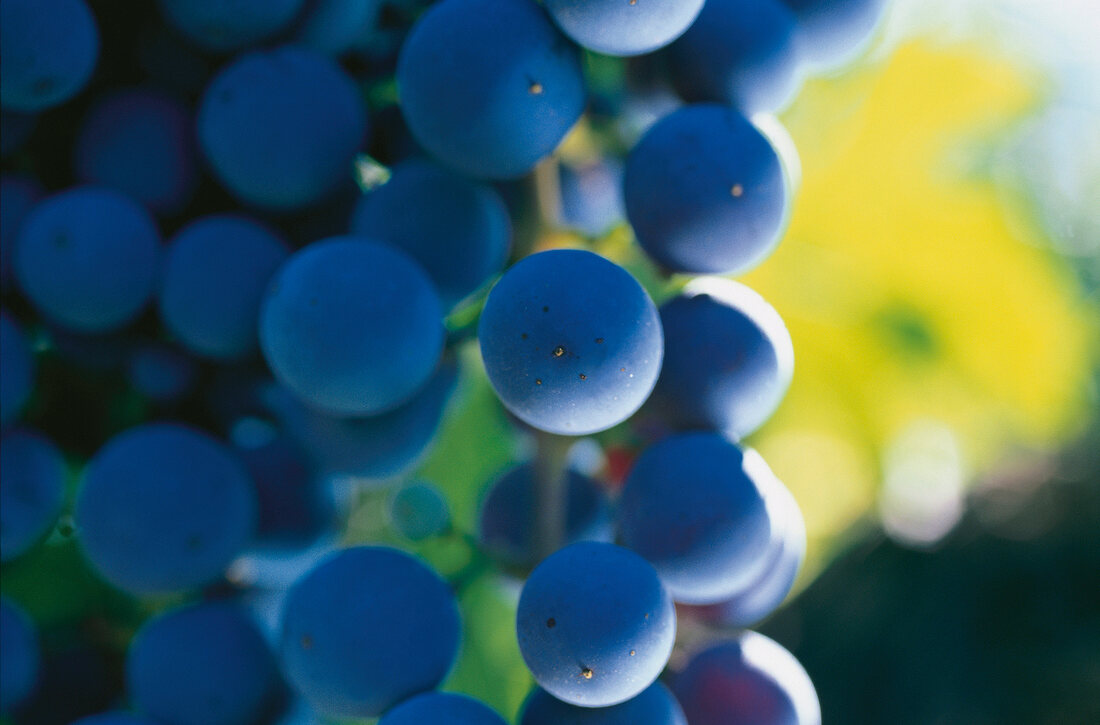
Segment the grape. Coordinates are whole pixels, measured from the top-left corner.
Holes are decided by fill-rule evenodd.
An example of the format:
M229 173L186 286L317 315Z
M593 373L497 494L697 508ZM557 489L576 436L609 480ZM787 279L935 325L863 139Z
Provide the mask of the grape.
M637 696L618 705L600 708L579 707L562 702L540 688L533 690L524 703L519 725L687 725L681 707L669 690L660 681L656 681Z
M94 17L84 0L4 0L0 5L0 102L6 111L35 112L54 107L72 98L88 83L96 64L99 52L99 35Z
M562 215L564 224L590 237L599 237L625 219L622 196L622 164L616 159L602 159L595 163L575 169L564 165L560 169Z
M393 409L412 398L428 381L440 360L444 339L439 298L423 270L403 252L358 236L326 238L294 254L273 277L262 304L260 320L260 345L275 377L311 406L336 415L376 415Z
M787 488L776 479L768 485L766 495L771 519L777 523L780 529L778 536L773 542L765 571L742 591L729 600L695 609L693 613L704 619L724 626L742 628L751 626L768 616L781 604L791 590L806 554L806 531L804 519L796 501Z
M675 601L700 605L728 598L758 577L765 567L773 529L765 503L761 480L772 475L758 454L744 451L715 433L689 433L669 437L647 448L639 457L625 483L620 504L620 531L622 543L645 557L656 569Z
M672 601L652 567L644 559L625 549L608 543L582 542L565 547L544 560L531 574L521 593L517 615L517 634L521 654L537 683L555 697L569 703L587 707L604 707L621 703L639 694L655 680L669 659L675 637L676 619Z
M460 694L432 692L414 697L398 705L391 710L379 721L378 725L421 725L428 722L434 725L507 725L501 716L477 700Z
M305 0L157 0L166 20L189 39L207 50L219 52L228 52L241 49L272 37L290 24L302 6Z
M662 305L660 311L665 340L664 363L651 400L666 421L678 428L720 430L737 440L753 432L771 416L786 392L793 374L794 354L790 336L780 316L765 300L747 286L725 279L696 279L686 287L683 293Z
M669 69L674 85L683 98L691 102L712 101L732 105L746 115L779 110L792 99L797 89L799 61L795 40L796 21L793 12L780 0L707 0L698 20L668 49Z
M289 46L240 56L219 72L203 93L197 120L199 144L215 175L230 192L244 203L272 210L294 210L312 205L334 190L341 180L350 178L354 158L368 131L365 108L353 80L331 59L303 48Z
M134 88L115 92L101 99L87 115L77 136L74 154L74 171L80 180L113 188L125 193L157 213L175 213L182 210L193 195L198 179L192 123L188 109L169 95L157 90Z
M43 190L36 180L29 176L5 173L0 179L0 290L7 292L12 280L12 259L16 238L24 220L29 212L42 196Z
M33 387L35 375L35 359L29 343L19 326L6 310L1 310L0 315L0 426L6 426L18 417L30 396Z
M539 562L536 546L537 493L533 464L524 464L508 470L492 485L481 507L478 522L479 541L482 548L505 566L515 569L529 569ZM564 540L569 543L584 540L610 540L610 505L599 483L575 470L567 470L565 486L565 523Z
M447 502L442 493L435 487L426 483L413 483L402 487L394 494L389 503L390 518L395 528L405 537L415 541L423 540L442 533L451 525L450 514Z
M383 0L307 0L305 12L298 23L294 34L296 43L329 55L340 55L354 48L356 43L374 29Z
M456 601L447 584L422 563L402 551L381 547L355 547L335 553L294 584L288 595L284 610L281 650L284 670L292 683L321 715L374 717L410 696L437 687L455 660L459 643L460 621Z
M39 677L40 659L37 637L33 624L25 612L6 597L0 597L0 713L8 714L34 691Z
M632 56L651 52L669 44L691 26L704 6L704 0L547 0L546 4L548 11L566 35L583 47L604 54L616 56Z
M435 284L445 308L449 308L481 287L503 267L507 258L511 235L511 223L504 203L492 188L463 178L427 161L415 159L399 163L393 170L393 176L386 184L371 191L358 202L351 220L351 233L385 242L401 249L421 265Z
M0 561L7 562L23 554L50 531L63 507L66 472L63 456L51 440L33 431L13 429L4 433L0 441L0 479L3 483L0 494Z
M202 217L188 224L171 239L165 259L159 295L160 314L165 326L182 344L197 355L226 360L245 357L257 349L260 304L270 278L290 254L287 245L271 231L248 217L232 214L221 214Z
M461 172L475 177L510 178L525 174L542 158L551 153L582 113L586 98L577 50L560 35L542 9L531 0L450 0L434 5L418 21L403 44L397 65L397 80L403 114L416 140L439 160Z
M31 135L36 127L37 115L21 113L4 109L0 111L0 155L5 157L17 151L27 140Z
M72 725L159 725L151 721L128 713L118 712L112 712L86 716L72 723Z
M765 137L735 110L712 104L697 104L676 110L652 126L629 154L624 174L624 199L629 220L644 251L658 263L673 271L699 274L745 272L764 259L778 241L787 216L788 196L780 159Z
M268 406L287 432L310 455L315 472L322 476L350 476L374 479L392 478L407 472L420 461L438 429L443 411L456 382L457 370L453 364L444 363L424 387L410 400L392 411L371 417L335 418L313 410L304 405L282 388L271 391L265 396Z
M117 191L96 187L81 187L48 197L30 211L20 231L14 254L15 275L20 286L40 313L59 325L76 332L103 333L123 327L139 314L155 290L160 254L160 239L156 224L144 208Z
M185 396L194 384L198 372L195 362L189 357L170 346L159 344L145 344L137 347L131 354L127 362L127 376L132 386L151 400L161 403L174 402Z
M715 645L695 655L676 679L673 688L691 725L821 725L821 716L817 696L809 677L795 658L784 648L769 638L747 630L735 639Z
M798 40L800 52L818 69L830 69L846 62L862 49L864 42L873 31L886 6L886 0L782 0L798 17Z
M146 594L180 591L203 585L216 579L246 544L254 528L256 507L255 493L243 465L221 444L205 434L179 424L149 423L126 431L111 439L88 463L77 497L75 511L78 533L86 555L105 580L131 593Z
M627 271L590 252L578 250L554 250L527 256L509 269L489 294L479 324L480 346L489 380L505 406L521 420L546 432L584 436L617 425L637 410L651 392L661 366L663 342L657 311L645 291Z
M206 603L172 610L145 623L131 643L126 660L126 677L129 692L138 709L166 725L252 725L272 705L280 687L275 659L255 624L236 605L225 603Z

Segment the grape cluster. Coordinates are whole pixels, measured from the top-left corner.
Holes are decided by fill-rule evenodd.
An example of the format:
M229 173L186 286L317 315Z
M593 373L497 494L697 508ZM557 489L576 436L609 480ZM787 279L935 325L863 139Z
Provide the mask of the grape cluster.
M520 710L518 723L815 725L821 720L811 680L783 647L749 630L788 596L806 551L806 530L796 501L756 452L740 443L774 413L792 379L793 343L778 313L754 291L728 278L762 263L782 237L798 180L772 114L793 98L806 68L836 67L864 43L882 10L882 0L174 0L132 5L86 0L5 0L0 6L3 146L0 347L0 557L7 572L70 546L97 592L83 618L94 651L116 651L123 690L86 702L56 694L87 675L63 647L13 600L0 599L0 712L18 722L76 722L82 725L248 725L381 717L379 724L502 725L501 715L470 696L440 692L465 645L458 593L485 566L514 586L518 648L536 684ZM488 481L472 528L450 512L454 494L413 478L448 410L484 379L530 453ZM677 619L717 641L667 667L677 645ZM633 462L626 480L609 483L601 445ZM464 549L466 566L428 565L432 550ZM575 437L593 435L596 464L582 465ZM348 537L348 518L370 518L373 537ZM638 247L603 243L629 227ZM96 598L130 604L107 612ZM386 505L363 506L380 489Z

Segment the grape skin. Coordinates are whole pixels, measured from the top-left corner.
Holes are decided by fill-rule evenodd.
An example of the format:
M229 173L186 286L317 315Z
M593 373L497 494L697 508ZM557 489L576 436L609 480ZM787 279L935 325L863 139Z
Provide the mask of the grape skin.
M427 723L434 725L506 725L503 718L485 705L475 699L460 694L431 692L411 698L391 709L381 719L377 725L421 725Z
M650 564L630 551L609 543L581 542L566 547L546 558L532 573L522 589L517 614L517 635L521 654L537 683L559 700L585 707L604 707L621 703L635 696L653 683L669 659L675 637L676 617L672 601Z
M600 708L577 707L558 700L541 688L534 689L526 700L521 711L519 725L688 725L680 705L665 685L658 680L633 698L617 705Z
M291 23L303 5L304 0L157 0L164 18L191 41L210 51L227 52L238 50L272 37Z
M96 22L85 0L5 0L0 5L0 101L5 111L24 112L38 112L60 105L80 92L91 78L99 56L100 40Z
M0 597L0 713L6 714L32 694L38 680L41 667L41 659L36 631L28 615L17 605L6 597Z
M636 411L650 394L659 372L663 351L663 340L656 309L645 291L627 271L593 253L579 250L552 250L528 256L511 267L489 294L479 322L480 346L488 378L504 405L521 420L541 430L566 435L587 435L617 425Z
M615 56L632 56L652 52L667 45L678 37L694 23L704 7L704 0L546 0L547 9L563 32L581 46L600 53Z
M3 482L0 494L0 561L7 562L23 554L47 534L62 511L66 470L62 454L51 440L40 434L26 429L13 429L5 431L0 441L0 478Z

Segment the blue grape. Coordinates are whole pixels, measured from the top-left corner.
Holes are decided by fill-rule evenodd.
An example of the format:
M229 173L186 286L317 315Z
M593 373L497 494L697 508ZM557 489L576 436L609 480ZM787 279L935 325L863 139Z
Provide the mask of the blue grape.
M84 0L5 0L0 5L0 103L7 111L34 112L54 107L70 99L83 89L92 75L99 53L99 35L94 17Z
M33 387L35 375L35 358L29 342L16 322L5 309L0 314L0 426L6 426L17 418L30 397Z
M765 503L762 480L773 475L758 455L747 455L740 447L713 433L692 433L670 436L647 448L636 462L624 486L620 504L620 532L623 545L641 554L655 567L675 601L692 604L709 604L728 598L759 576L765 568L774 528Z
M29 176L5 173L0 179L0 290L7 291L12 281L12 258L16 239L23 222L29 212L42 196L43 190L39 183Z
M518 725L687 725L681 707L667 687L657 680L637 696L618 705L600 708L579 707L562 702L540 688L533 690L524 703Z
M564 33L581 46L603 54L617 56L632 56L651 52L671 43L691 26L704 6L703 0L557 0L546 0L547 9Z
M126 657L126 676L128 692L139 710L165 725L253 725L272 706L279 691L279 678L275 658L253 621L235 605L227 603L206 603L172 610L146 622L133 639Z
M7 562L23 554L50 531L62 509L64 501L66 472L65 463L61 453L49 439L33 431L15 429L5 432L0 440L0 479L3 483L0 494L0 561Z
M76 498L75 515L79 537L88 558L104 579L124 590L137 594L174 592L197 587L217 579L250 538L254 528L256 512L255 492L243 466L225 446L205 434L179 424L150 423L126 431L109 440L89 462Z
M259 329L261 349L276 378L311 406L339 416L376 415L393 409L412 398L428 381L440 360L444 339L439 298L425 272L403 252L361 237L333 237L313 244L293 255L274 276L262 304Z
M352 233L388 243L404 251L422 266L434 283L446 308L451 307L481 287L504 266L510 245L511 224L505 204L491 187L468 180L427 161L415 159L400 163L393 170L393 176L386 184L370 192L359 201L352 216L351 229Z
M415 694L435 688L442 680L456 658L461 627L456 600L447 584L428 567L404 552L384 547L355 547L335 553L294 584L285 603L281 643L283 669L296 689L323 715L373 717Z
M517 611L517 635L521 654L538 684L559 700L586 707L604 707L621 703L635 696L652 684L668 661L675 637L676 617L672 601L653 568L641 557L623 548L608 543L582 542L565 547L547 558L531 573L522 591Z
M209 51L226 52L238 50L273 37L290 24L303 5L304 0L158 0L161 11L168 22L193 42Z
M121 712L109 712L83 717L74 722L70 725L159 725L148 719L127 713Z
M793 98L798 85L799 58L795 40L796 17L781 0L707 0L698 21L668 49L670 75L678 92L689 102L712 101L732 105L746 115L779 110Z
M159 271L160 239L156 224L146 210L128 197L114 190L96 187L82 187L57 194L42 201L32 209L25 220L16 243L14 265L17 282L37 309L51 321L74 332L101 333L119 329L137 317L153 293Z
M180 212L190 200L198 181L197 161L190 113L184 105L165 93L153 89L136 88L118 91L100 100L87 115L77 136L74 154L74 173L82 181L114 188L127 194L158 214Z
M380 479L392 478L408 472L423 458L439 426L444 409L456 382L457 368L446 361L422 389L411 399L396 409L376 416L360 417L332 417L309 408L283 388L272 390L265 396L268 407L286 431L306 452L317 475L324 477L352 476L357 478Z
M203 217L185 226L170 241L165 259L159 294L159 311L165 326L186 348L201 356L223 360L240 359L257 350L260 304L270 279L290 254L287 244L265 227L249 218L233 214L220 214Z
M0 597L0 713L8 714L34 691L37 684L41 667L41 660L36 632L33 624L27 614L13 602L5 597Z
M819 69L833 68L849 60L860 51L881 17L887 0L783 0L798 17L798 42L800 51L810 64Z
M304 451L287 435L271 425L254 419L246 419L234 425L233 438L236 448L256 487L258 506L256 538L259 543L274 546L300 546L310 544L332 528L335 521L335 503L327 489L314 479Z
M352 79L330 58L306 49L287 46L268 51L247 53L234 60L211 81L202 97L197 120L199 144L215 175L234 196L247 204L273 210L297 210L316 203L336 188L341 180L351 178L353 160L367 133L367 119L363 102Z
M434 5L416 23L402 47L398 61L397 76L402 112L415 139L439 160L461 172L475 177L514 178L529 172L541 158L551 153L582 113L586 101L578 52L557 30L540 6L530 0L450 0Z
M537 493L533 465L523 464L509 470L493 483L481 506L478 521L478 534L482 548L497 560L510 568L527 569L538 563L536 544ZM566 470L564 540L570 543L583 540L610 540L610 505L603 490L598 482L574 470Z
M127 376L131 385L148 398L157 402L171 402L179 400L188 392L194 383L198 373L197 367L193 359L170 346L161 344L143 344L134 349L127 361Z
M434 725L507 725L502 717L484 704L468 696L459 694L433 692L416 696L394 707L381 718L378 725L421 725L427 723Z
M682 294L661 305L660 312L665 339L664 363L651 401L667 422L677 428L721 430L736 440L753 432L771 416L787 391L793 374L794 354L791 338L780 316L762 297L746 286L730 280L712 278L694 280Z
M3 109L0 113L0 155L5 157L17 151L27 140L33 132L37 124L37 114L16 112Z
M734 109L712 104L697 104L676 110L652 126L629 154L624 175L624 194L627 216L643 249L654 261L672 271L698 274L744 272L763 260L779 240L788 212L788 194L780 159L765 137Z
M296 43L330 55L340 55L353 49L357 43L373 29L383 4L383 0L307 0L304 13L296 26L294 37Z
M423 540L440 534L446 531L451 522L450 513L446 498L438 488L426 483L411 483L400 488L391 498L389 504L390 519L396 529L405 537L415 541Z
M780 605L790 592L806 554L807 535L804 519L796 501L787 488L776 479L768 486L767 499L771 518L779 527L778 537L773 542L766 569L758 578L729 600L695 609L694 613L703 619L728 627L742 628L752 626L769 615Z
M595 163L578 168L562 165L560 169L562 220L566 226L577 230L590 237L599 237L626 218L622 196L622 164L616 159L603 159Z
M735 639L717 644L695 655L673 683L673 689L691 725L821 725L820 707L812 682L798 661L784 648L772 640L758 633L746 631Z
M658 313L645 291L628 272L596 254L578 250L553 250L526 257L509 269L489 294L479 322L480 346L489 380L505 406L524 422L547 432L571 435L588 435L621 423L639 408L653 389L661 365L663 342Z

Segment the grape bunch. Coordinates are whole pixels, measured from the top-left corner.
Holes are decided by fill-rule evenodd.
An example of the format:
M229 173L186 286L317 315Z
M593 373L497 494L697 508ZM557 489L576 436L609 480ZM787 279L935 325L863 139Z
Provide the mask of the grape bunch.
M810 677L782 646L750 630L789 595L806 551L806 529L794 497L743 439L769 420L792 381L794 345L777 311L733 278L763 262L782 238L797 184L797 163L774 115L795 96L804 73L839 67L859 52L882 12L884 0L176 0L131 5L98 0L5 0L0 6L3 147L0 345L0 558L3 562L1 712L13 722L94 725L285 725L377 718L380 724L501 725L503 717L482 700L441 689L469 644L463 593L474 579L513 594L514 641L534 681L517 723L817 725L821 718ZM493 390L497 434L515 448L512 465L486 477L481 498L415 476L443 426L481 387ZM631 465L626 475L610 475L612 454Z

